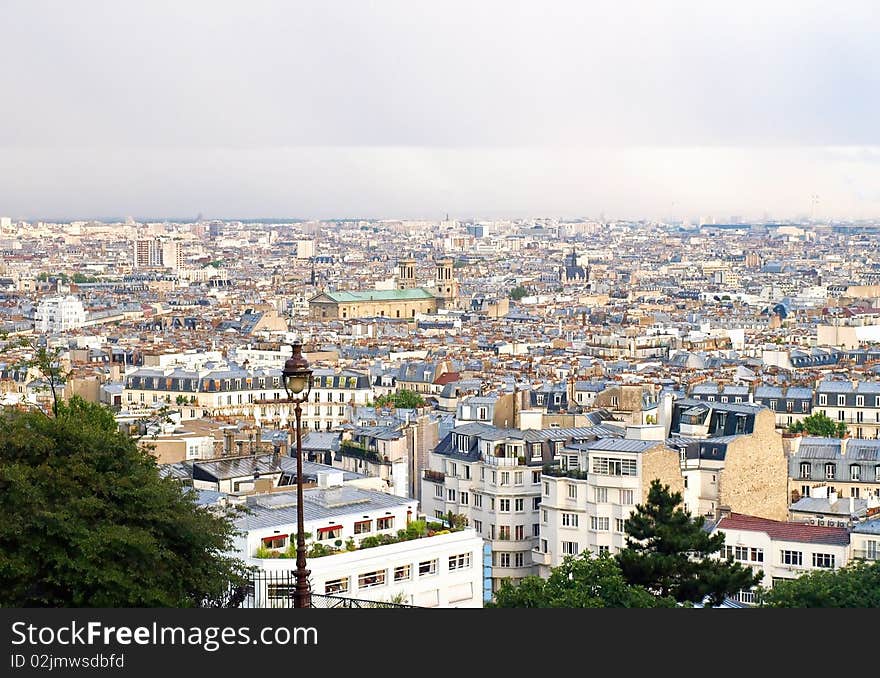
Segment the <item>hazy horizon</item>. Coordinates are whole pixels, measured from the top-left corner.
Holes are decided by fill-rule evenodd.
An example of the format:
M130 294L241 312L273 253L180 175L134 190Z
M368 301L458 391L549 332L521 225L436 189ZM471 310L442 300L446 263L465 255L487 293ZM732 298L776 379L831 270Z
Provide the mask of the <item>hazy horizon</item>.
M405 2L318 2L182 3L160 0L145 4L8 0L0 8L7 57L0 65L5 104L0 113L0 215L29 220L121 215L323 219L352 217L396 219L571 217L618 219L688 219L705 217L853 219L880 218L880 136L876 123L880 100L880 15L872 2L744 1L729 7L699 2L447 2L437 5Z

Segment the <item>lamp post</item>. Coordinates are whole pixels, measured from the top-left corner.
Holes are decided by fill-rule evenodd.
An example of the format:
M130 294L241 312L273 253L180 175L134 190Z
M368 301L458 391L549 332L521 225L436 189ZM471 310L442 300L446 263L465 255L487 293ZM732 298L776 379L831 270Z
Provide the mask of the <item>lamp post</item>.
M292 346L292 355L285 363L282 374L285 389L289 402L294 404L296 431L297 469L297 551L295 577L294 608L311 607L311 593L308 579L310 572L306 567L303 495L303 462L301 421L302 403L307 401L312 384L312 372L306 359L302 354L302 346L300 341L295 341Z

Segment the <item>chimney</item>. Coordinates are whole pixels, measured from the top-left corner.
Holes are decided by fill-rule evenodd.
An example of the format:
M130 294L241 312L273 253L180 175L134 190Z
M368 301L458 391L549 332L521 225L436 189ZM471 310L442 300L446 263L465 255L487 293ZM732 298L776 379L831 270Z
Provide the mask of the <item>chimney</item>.
M723 506L719 505L716 509L716 520L720 520L726 517L730 517L731 513L731 508L728 506Z
M336 487L341 487L343 484L343 472L338 470L319 471L317 474L317 484L320 489L328 489Z
M272 458L272 463L273 467L279 467L281 453L280 452L280 444L276 443L274 446Z

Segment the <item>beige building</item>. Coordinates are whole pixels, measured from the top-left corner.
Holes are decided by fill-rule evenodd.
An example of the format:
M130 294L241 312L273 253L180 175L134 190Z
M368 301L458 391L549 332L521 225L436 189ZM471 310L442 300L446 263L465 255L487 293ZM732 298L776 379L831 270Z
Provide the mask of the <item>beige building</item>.
M395 290L358 290L322 292L309 300L309 318L315 320L368 318L379 317L410 320L421 314L434 314L441 308L455 308L459 298L459 286L454 277L454 263L452 259L441 259L436 262L435 278L433 287L416 287L415 262L412 258L399 261Z

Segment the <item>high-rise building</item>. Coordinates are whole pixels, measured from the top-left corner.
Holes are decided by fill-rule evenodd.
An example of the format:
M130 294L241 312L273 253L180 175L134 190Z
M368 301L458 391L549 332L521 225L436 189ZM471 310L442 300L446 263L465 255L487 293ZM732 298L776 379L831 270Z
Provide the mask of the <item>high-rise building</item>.
M48 333L52 334L79 328L85 323L86 315L82 302L75 296L44 298L36 309L35 320L35 331L42 333Z
M162 265L162 251L160 247L160 241L154 238L139 238L135 241L134 248L134 255L133 266L135 269L142 268L148 268Z

